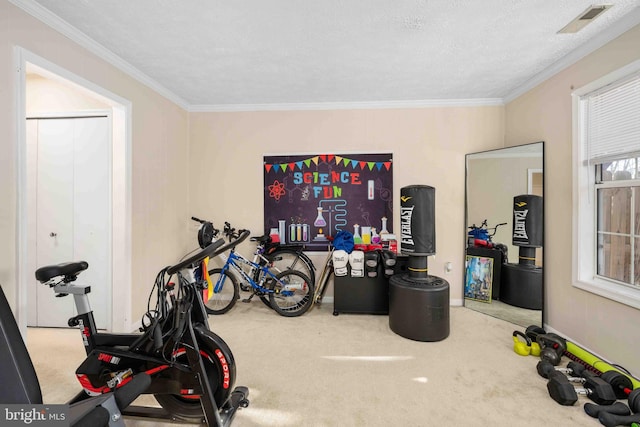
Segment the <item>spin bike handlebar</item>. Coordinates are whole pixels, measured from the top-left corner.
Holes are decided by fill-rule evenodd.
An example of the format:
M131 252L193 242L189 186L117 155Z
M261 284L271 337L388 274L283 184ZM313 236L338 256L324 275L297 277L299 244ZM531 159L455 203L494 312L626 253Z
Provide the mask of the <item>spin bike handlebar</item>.
M175 265L171 266L167 268L167 273L171 275L191 265L198 263L202 261L207 257L211 258L216 256L223 251L217 250L224 244L224 240L220 239L205 247L190 257Z

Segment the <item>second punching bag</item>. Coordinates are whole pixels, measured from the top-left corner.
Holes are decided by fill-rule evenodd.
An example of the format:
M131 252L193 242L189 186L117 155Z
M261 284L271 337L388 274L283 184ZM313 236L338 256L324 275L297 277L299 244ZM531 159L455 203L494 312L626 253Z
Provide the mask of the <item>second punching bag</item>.
M513 232L512 241L513 245L523 247L542 247L543 243L543 200L541 196L528 194L524 195L519 195L514 197L513 219Z
M435 233L435 188L424 185L414 185L401 188L401 202L400 211L401 233L401 253L406 255L419 256L427 256L435 254L436 250Z

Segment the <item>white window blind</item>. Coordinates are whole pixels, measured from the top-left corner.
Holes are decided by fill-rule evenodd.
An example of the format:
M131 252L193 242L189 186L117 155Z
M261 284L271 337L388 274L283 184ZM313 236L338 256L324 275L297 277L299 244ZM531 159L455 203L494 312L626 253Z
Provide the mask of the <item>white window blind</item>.
M586 158L590 164L594 164L626 158L640 156L640 73L635 73L626 79L583 96L581 101L585 102L586 126L585 150Z

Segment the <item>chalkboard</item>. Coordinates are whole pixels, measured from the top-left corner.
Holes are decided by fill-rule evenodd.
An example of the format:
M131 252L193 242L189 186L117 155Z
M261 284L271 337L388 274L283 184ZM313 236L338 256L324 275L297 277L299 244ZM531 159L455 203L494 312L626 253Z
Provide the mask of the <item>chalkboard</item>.
M335 236L338 231L345 230L355 234L357 224L358 235L362 235L370 227L374 227L378 234L383 230L392 234L393 214L393 182L392 153L380 154L324 154L264 156L264 221L265 233L277 233L281 243L303 243L308 250L327 251L330 236Z

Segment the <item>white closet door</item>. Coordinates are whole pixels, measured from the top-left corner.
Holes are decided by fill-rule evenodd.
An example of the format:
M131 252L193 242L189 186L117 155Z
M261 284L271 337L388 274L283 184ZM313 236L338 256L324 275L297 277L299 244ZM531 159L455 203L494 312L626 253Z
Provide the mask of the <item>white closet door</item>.
M87 261L90 267L79 276L82 283L91 285L91 292L89 296L98 328L105 328L110 324L111 298L111 217L110 158L110 144L109 119L104 118L93 118L75 119L74 184L74 259Z
M98 327L105 328L111 323L108 315L111 311L111 243L110 175L110 143L109 120L105 118L37 119L37 132L28 131L29 143L36 147L37 159L35 163L36 211L35 250L36 268L46 265L83 260L89 262L89 269L81 274L78 283L91 285L90 299ZM68 318L75 314L73 296L56 298L52 290L41 284L36 284L35 298L29 298L29 326L66 326ZM27 129L34 129L31 123Z

